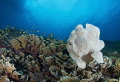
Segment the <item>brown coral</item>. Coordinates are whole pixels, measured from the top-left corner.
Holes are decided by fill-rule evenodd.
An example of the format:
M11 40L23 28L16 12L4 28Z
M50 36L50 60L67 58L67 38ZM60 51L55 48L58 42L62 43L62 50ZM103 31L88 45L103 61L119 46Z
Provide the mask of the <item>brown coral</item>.
M29 54L34 56L35 55L40 54L44 54L50 56L48 55L53 55L57 53L58 52L63 52L61 51L65 50L66 44L62 44L64 42L60 41L63 42L60 44L57 42L55 41L54 43L52 39L46 40L41 36L39 37L33 34L28 34L30 35L22 35L15 39L11 40L11 42L10 42L13 47L18 53L23 52L28 54L29 56Z
M10 80L8 78L13 78L17 80L20 80L18 79L18 75L20 75L17 71L15 71L16 69L13 64L10 63L10 60L12 60L9 57L4 57L3 55L1 56L2 59L0 59L0 75L3 75L3 77L0 76L2 79L1 79L1 82L3 81L4 82L8 80ZM7 77L9 77L7 78Z
M118 58L115 62L114 68L116 75L118 75L119 77L120 73L120 58Z
M41 42L41 41L38 36L37 36L33 34L28 34L30 35L22 35L17 38L12 40L11 43L14 49L19 52L23 52L28 53L32 55L34 55L38 54L38 48Z

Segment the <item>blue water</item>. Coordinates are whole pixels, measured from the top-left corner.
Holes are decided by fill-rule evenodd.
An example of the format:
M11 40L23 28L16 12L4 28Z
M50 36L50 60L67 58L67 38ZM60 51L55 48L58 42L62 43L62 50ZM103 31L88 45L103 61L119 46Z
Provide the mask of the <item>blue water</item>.
M75 26L79 24L83 24L85 26L86 23L94 24L94 25L99 27L101 31L101 39L106 40L120 40L120 0L0 0L0 27L3 28L8 24L12 25L13 26L24 27L25 29L32 30L40 30L40 32L46 32L46 34L54 33L54 36L61 38L59 39L62 39L69 36L71 31L75 28Z

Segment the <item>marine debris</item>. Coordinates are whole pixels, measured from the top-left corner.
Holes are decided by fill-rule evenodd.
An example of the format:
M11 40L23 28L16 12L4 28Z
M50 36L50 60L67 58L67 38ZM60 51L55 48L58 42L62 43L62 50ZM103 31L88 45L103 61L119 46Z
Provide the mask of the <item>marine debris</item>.
M66 45L68 45L67 42L68 41L58 40L55 38L54 38L53 34L47 37L43 36L39 36L34 34L29 34L26 32L19 30L16 29L12 27L8 27L10 28L0 30L0 82L12 82L10 81L17 82L119 82L120 80L120 58L113 57L113 55L112 56L106 56L112 54L116 54L111 52L109 53L105 56L103 51L103 61L104 62L100 63L96 60L93 60L86 63L86 67L84 69L80 68L77 64L73 59L67 50ZM99 52L103 46L99 49L98 48ZM117 51L116 50L118 56L119 54L119 52ZM108 48L103 48L106 49Z

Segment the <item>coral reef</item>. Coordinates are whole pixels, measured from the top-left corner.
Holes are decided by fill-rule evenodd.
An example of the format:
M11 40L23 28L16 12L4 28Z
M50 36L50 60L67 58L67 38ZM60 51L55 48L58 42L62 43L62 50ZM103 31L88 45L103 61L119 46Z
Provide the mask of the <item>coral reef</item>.
M111 56L113 56L111 57L103 56L103 63L100 63L95 59L86 63L86 68L84 69L79 68L77 64L68 52L66 46L68 41L58 40L53 37L38 36L34 34L25 34L21 31L17 30L15 30L12 28L11 30L7 29L8 30L1 30L0 32L2 32L0 36L1 38L2 36L0 43L1 41L0 54L0 82L118 82L120 81L119 76L120 78L120 58L112 57L117 54L118 56L119 52L118 51L116 52L110 52ZM3 38L3 36L1 35L5 35L6 37L7 38ZM8 33L8 35L6 35L4 34ZM80 31L75 30L78 32ZM97 52L96 55L98 55ZM102 49L97 49L100 50ZM13 32L13 36L12 34Z
M24 32L20 30L14 29L16 27L11 27L10 25L6 25L8 26L4 28L6 29L0 29L0 48L4 48L9 47L10 41L11 40L17 37L18 37L24 33L25 34Z
M38 51L38 48L41 42L39 38L38 37L38 36L33 35L35 34L30 34L28 35L22 35L17 38L12 40L11 43L13 47L16 51L20 53L21 52L23 52L28 53L32 55L36 55Z
M22 35L15 39L11 40L11 42L10 42L13 47L15 50L16 51L21 54L24 53L29 54L33 56L36 56L38 54L47 54L52 55L56 53L56 50L58 52L62 52L63 51L62 47L63 48L67 45L63 44L59 45L56 44L60 44L54 40L56 39L54 39L50 41L48 40L50 39L44 40L45 39L41 36L39 37L33 34L27 34L29 35L25 34L27 35Z
M109 57L112 56L114 56L120 58L120 41L103 41L105 42L105 46L102 50L103 54Z
M119 58L115 60L114 69L117 76L120 76L120 58Z
M17 72L15 66L14 68L14 64L11 64L10 61L11 60L10 57L5 57L2 55L1 54L0 61L0 79L1 77L0 82L6 82L15 81L19 81L19 80L18 76L21 75L21 74Z

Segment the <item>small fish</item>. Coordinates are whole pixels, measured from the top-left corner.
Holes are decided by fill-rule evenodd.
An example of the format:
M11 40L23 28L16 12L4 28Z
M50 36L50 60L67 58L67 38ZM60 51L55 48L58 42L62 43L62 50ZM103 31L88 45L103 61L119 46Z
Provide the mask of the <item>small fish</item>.
M55 39L59 39L59 37L54 37Z
M10 25L8 23L7 27L10 28Z
M33 30L29 32L34 32L34 30Z
M24 29L23 26L22 28L21 26L23 32Z
M47 37L51 38L54 34L53 33L49 33L51 34Z
M8 32L10 32L10 30L8 29L5 30Z
M10 27L13 29L15 27Z
M25 34L27 32L24 31L23 33Z
M50 36L53 36L55 34L51 33Z
M38 30L36 30L36 32L41 32Z
M64 37L65 40L69 38Z
M47 34L45 32L41 35L45 36Z

